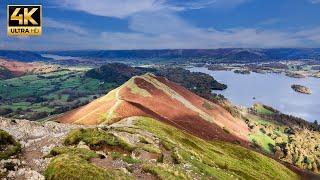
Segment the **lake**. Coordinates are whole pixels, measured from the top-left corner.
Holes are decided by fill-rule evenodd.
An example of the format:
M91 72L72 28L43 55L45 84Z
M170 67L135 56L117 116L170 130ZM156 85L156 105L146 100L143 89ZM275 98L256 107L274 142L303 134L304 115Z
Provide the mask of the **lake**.
M232 71L211 71L206 68L200 67L189 68L190 71L197 72L202 72L210 75L220 82L228 85L228 89L221 91L213 91L216 93L224 95L227 98L234 104L249 107L258 102L275 108L284 113L300 117L312 122L316 120L320 121L320 79L311 77L304 78L300 79L288 77L283 74L269 73L266 74L252 73L248 75L236 74ZM310 88L312 92L311 96L295 92L291 87L292 84L299 84Z
M41 56L47 58L51 58L55 60L64 60L77 59L77 57L67 56L63 56L51 54L41 54Z

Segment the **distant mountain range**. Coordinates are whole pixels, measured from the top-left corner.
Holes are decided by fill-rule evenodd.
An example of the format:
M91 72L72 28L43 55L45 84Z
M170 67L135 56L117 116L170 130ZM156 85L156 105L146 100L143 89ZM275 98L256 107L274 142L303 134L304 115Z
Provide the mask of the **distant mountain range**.
M153 50L88 50L66 51L40 51L36 52L24 51L14 51L0 50L0 57L7 59L12 59L26 62L37 61L49 61L53 58L42 57L41 54L51 54L65 56L99 60L104 61L108 59L131 60L147 59L150 60L173 60L171 59L180 60L191 59L195 61L201 61L202 58L206 58L212 60L226 62L231 62L266 61L271 60L275 61L282 60L311 59L320 60L320 48L299 48L263 49L229 48L227 49L175 49Z
M267 60L280 60L303 59L320 59L320 49L245 49L232 48L228 49L190 49L156 50L115 50L83 51L56 51L46 52L46 53L59 55L64 56L68 56L88 58L106 59L110 58L129 59L139 58L143 59L150 58L163 59L196 58L211 58L215 60L222 60L229 61L227 60L238 61Z
M42 61L46 61L50 60L50 58L46 58L42 56L41 55L41 54L37 52L25 51L18 51L4 50L0 50L0 58L8 59L13 60L17 60L23 62L27 62Z

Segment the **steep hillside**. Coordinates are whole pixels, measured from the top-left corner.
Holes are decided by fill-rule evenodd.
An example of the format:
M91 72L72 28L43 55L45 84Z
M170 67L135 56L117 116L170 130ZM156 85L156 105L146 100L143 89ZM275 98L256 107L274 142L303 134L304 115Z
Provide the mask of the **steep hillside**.
M135 76L118 88L112 91L105 96L95 100L87 105L67 113L57 119L59 121L65 123L83 124L87 125L106 124L111 124L125 118L135 116L142 116L151 117L170 124L185 131L205 139L215 139L231 141L246 141L248 136L249 130L244 122L236 119L228 112L220 106L210 102L196 95L184 88L164 78L158 77L151 74L146 74L141 76Z

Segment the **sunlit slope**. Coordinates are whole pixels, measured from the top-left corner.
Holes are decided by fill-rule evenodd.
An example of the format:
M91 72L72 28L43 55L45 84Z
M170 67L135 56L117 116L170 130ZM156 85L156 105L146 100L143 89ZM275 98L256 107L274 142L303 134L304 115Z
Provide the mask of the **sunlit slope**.
M88 125L105 124L111 124L127 117L136 116L142 116L151 117L163 121L190 133L205 139L218 139L232 141L237 140L242 141L247 139L249 130L243 121L236 119L227 111L218 105L208 101L196 95L184 88L164 78L158 77L151 74L146 74L142 76L136 76L132 78L124 84L106 95L96 100L85 106L69 112L58 118L58 121L65 123L72 123Z

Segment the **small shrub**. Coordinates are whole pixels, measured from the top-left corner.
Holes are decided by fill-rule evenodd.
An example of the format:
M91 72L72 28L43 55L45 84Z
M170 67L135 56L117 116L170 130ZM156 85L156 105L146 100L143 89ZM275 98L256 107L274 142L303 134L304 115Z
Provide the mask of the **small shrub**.
M15 155L21 151L21 147L20 143L15 140L12 136L3 130L0 129L0 160L3 159L8 159L10 156Z

